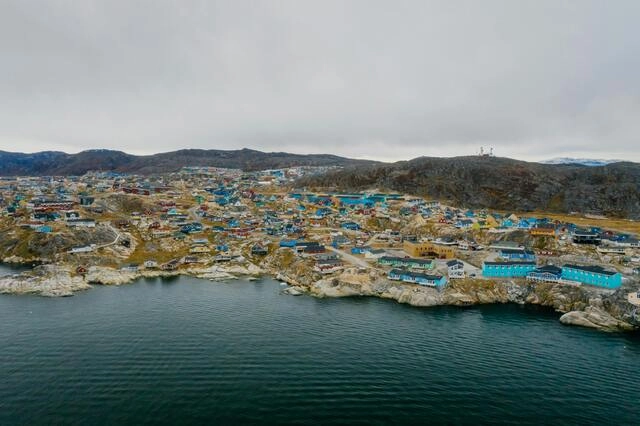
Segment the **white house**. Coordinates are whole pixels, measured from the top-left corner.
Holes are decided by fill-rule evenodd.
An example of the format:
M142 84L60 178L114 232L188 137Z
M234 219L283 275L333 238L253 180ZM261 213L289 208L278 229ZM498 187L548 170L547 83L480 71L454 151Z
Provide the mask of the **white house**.
M146 260L143 265L147 269L153 269L158 268L158 262L154 260Z
M465 278L464 264L460 261L454 259L446 263L448 270L448 277L451 279L460 279Z
M78 247L74 247L68 252L73 254L77 253L81 253L92 252L95 248L95 244L90 245Z
M367 251L365 251L364 256L367 259L376 259L376 260L386 255L386 251L382 249L370 249Z

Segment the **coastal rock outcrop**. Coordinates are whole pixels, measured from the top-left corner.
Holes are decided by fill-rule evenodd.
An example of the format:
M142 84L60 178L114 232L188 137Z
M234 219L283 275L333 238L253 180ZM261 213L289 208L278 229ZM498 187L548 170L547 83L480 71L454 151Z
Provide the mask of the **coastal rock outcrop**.
M23 294L35 294L52 297L59 296L70 296L77 291L85 290L91 287L82 277L72 275L70 269L63 267L52 265L42 265L34 268L33 270L10 276L0 278L0 293Z
M131 282L137 278L137 274L133 273L106 267L93 266L88 269L85 279L88 283L108 285L122 285Z
M612 315L602 309L592 306L588 306L582 311L572 311L565 314L560 317L560 323L571 325L576 325L610 331L631 330L635 328L630 324L613 317Z

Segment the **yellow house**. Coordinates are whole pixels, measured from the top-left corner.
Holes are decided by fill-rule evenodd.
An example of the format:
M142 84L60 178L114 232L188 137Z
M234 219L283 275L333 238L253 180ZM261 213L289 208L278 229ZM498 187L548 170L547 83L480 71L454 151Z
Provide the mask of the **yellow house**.
M433 256L443 259L450 259L455 257L455 252L454 247L435 244L431 242L426 242L416 243L405 241L403 244L403 250L412 257Z
M486 218L485 220L487 223L489 227L496 227L500 225L498 221L496 220L494 216L489 214Z
M471 227L474 230L489 229L494 227L492 224L491 226L487 220L481 220L473 223Z

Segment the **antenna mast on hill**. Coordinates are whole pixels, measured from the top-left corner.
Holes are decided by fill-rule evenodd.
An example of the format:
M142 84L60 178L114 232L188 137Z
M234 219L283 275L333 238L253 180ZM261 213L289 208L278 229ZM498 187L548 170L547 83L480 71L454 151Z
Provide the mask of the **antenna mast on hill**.
M485 152L484 147L481 146L480 149L479 156L482 157L492 157L494 156L493 151L493 147L490 147L488 152Z

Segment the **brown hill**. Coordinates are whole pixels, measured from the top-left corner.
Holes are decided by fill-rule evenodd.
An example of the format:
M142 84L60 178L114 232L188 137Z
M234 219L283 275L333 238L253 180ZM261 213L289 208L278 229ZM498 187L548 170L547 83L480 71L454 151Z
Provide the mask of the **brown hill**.
M374 164L370 161L356 160L327 154L300 155L281 152L268 153L249 149L233 150L210 150L187 149L177 151L145 156L135 156L120 151L104 150L91 150L73 154L51 151L29 154L0 151L0 176L77 175L81 175L89 171L110 171L140 174L166 173L176 171L185 166L210 166L241 169L249 171L298 166L350 166Z
M489 208L516 211L541 210L566 213L571 212L591 213L639 219L640 215L640 164L624 162L595 167L533 163L504 158L474 156L470 157L438 158L422 157L409 161L349 168L335 173L299 180L298 187L332 187L343 190L385 189L429 197L472 208Z

